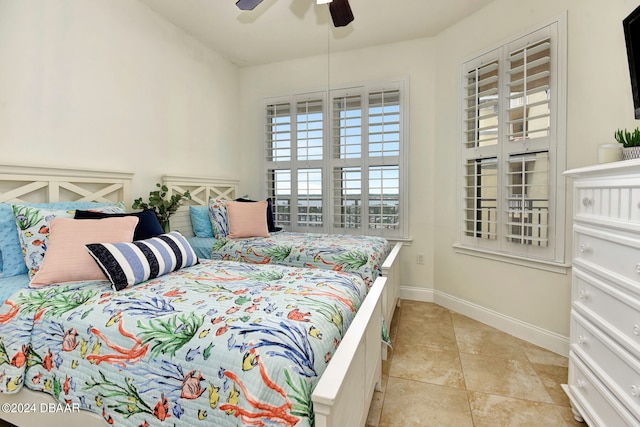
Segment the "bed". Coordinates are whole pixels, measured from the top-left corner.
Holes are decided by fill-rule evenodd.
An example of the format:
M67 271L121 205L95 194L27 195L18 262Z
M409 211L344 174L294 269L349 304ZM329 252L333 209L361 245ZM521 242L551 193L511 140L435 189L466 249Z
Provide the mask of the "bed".
M0 418L18 425L133 425L308 425L325 426L364 425L373 392L381 379L380 324L387 277L379 277L369 286L359 276L343 272L273 265L266 266L204 259L196 264L116 292L105 280L24 289L28 276L3 277L0 284L9 295L0 309ZM130 174L0 165L0 203L55 201L68 200L110 202L129 199Z
M387 278L387 286L382 298L384 319L390 323L396 307L399 303L400 290L399 259L402 243L389 244L385 239L379 237L356 235L337 235L280 231L270 233L270 237L257 237L236 239L208 237L201 237L207 227L212 228L208 219L193 220L203 215L194 216L193 207L207 208L210 199L231 200L238 198L238 182L233 180L197 177L165 175L162 180L168 188L168 194L190 192L192 199L186 206L181 207L171 220L171 229L179 230L185 235L200 257L260 264L274 264L345 271L359 274L366 282L371 283L380 275ZM383 356L386 360L386 346L383 350Z

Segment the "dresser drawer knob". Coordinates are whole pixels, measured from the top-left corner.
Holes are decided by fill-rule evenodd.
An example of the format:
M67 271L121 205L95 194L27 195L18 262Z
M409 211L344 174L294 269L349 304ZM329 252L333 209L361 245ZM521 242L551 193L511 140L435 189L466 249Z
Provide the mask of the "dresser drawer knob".
M640 263L637 263L635 266L636 273L640 274Z
M585 207L589 207L592 206L593 202L593 200L592 199L588 197L584 197L582 200L582 202Z
M579 379L577 380L576 381L576 388L581 389L583 389L585 385L584 381Z
M585 345L587 341L585 337L581 335L580 334L577 338L577 342L581 345Z
M637 386L633 385L632 387L631 385L631 394L632 396L637 398L640 394L640 390Z
M585 290L580 290L579 293L579 299L584 300L588 299L588 292Z
M633 328L633 332L636 336L640 335L640 325L636 324L635 324Z
M583 243L584 244L580 244L579 249L580 253L585 254L589 254L593 251L592 250L588 245Z

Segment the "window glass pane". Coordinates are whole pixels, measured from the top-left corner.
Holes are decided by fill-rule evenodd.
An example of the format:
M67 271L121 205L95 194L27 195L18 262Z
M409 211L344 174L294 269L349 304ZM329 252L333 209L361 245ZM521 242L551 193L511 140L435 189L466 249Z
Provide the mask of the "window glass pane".
M333 117L334 151L334 157L339 159L358 158L362 157L362 115L361 98L359 94L350 96L338 97L333 100Z
M536 153L511 156L509 160L507 210L507 240L525 245L547 247L548 243L549 188L549 160L547 152Z
M273 201L274 219L275 223L284 226L291 225L291 170L268 170L268 178L269 194Z
M373 157L390 156L398 156L400 149L400 98L398 90L374 92L369 94L369 156Z
M334 168L333 180L334 178L333 225L335 228L348 229L360 229L362 221L362 184L361 169L358 167L351 167L347 168Z
M266 131L267 153L267 161L287 161L291 159L291 109L287 102L282 104L273 104L267 106L267 127Z
M493 240L497 238L497 158L491 158L489 159L475 159L467 161L466 168L465 203L465 225L466 235L479 238Z
M323 156L323 121L322 100L315 100L309 101L298 102L297 107L297 127L296 131L297 143L297 160L322 160Z
M298 204L297 211L298 215L297 226L316 227L322 227L322 171L319 167L313 169L300 169L297 174L298 182Z
M395 229L399 227L399 166L379 166L377 167L369 167L369 229Z
M498 127L499 123L498 106L498 94L499 82L498 73L499 69L497 60L482 65L467 72L465 87L466 91L465 102L465 109L466 117L465 122L466 136L465 147L472 148L498 144Z

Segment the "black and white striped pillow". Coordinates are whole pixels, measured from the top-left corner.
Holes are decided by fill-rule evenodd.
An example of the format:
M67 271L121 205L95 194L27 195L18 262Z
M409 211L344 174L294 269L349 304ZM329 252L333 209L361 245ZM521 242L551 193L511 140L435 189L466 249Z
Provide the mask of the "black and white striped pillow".
M152 238L132 242L104 243L86 244L86 248L108 278L116 291L177 270L197 264L199 261L197 256L188 242L179 232L175 231Z

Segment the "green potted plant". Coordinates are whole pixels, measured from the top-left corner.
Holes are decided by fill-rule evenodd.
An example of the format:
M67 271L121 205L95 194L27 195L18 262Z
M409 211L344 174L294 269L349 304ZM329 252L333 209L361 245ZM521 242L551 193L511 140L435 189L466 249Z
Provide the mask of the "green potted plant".
M191 196L188 190L182 194L175 192L170 198L166 198L168 190L168 186L157 183L158 190L152 191L149 194L149 202L143 202L141 197L134 200L132 207L134 209L149 209L155 212L162 227L165 232L170 232L170 224L169 220L171 215L175 213L182 204L185 199L191 200Z
M623 145L623 160L631 159L636 158L640 158L640 129L637 128L631 132L625 129L624 131L619 129L614 133L615 138L619 143Z

